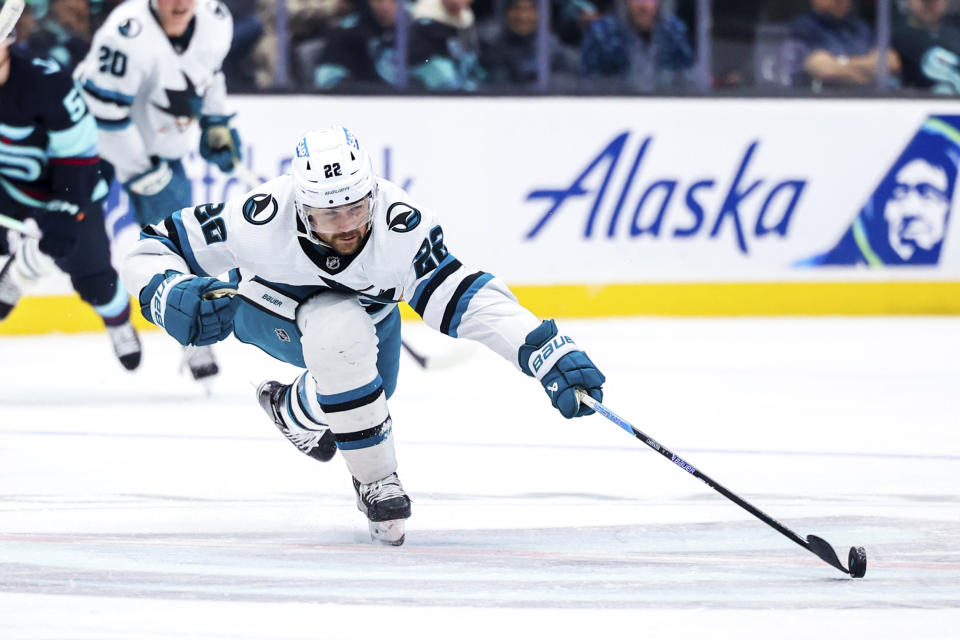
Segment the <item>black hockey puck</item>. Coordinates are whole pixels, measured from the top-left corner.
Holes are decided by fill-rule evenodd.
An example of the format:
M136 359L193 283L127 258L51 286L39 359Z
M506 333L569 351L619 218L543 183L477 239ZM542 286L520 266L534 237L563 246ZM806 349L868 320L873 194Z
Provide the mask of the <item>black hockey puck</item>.
M862 578L865 574L867 566L867 558L865 549L862 547L850 547L848 562L849 574L854 578Z

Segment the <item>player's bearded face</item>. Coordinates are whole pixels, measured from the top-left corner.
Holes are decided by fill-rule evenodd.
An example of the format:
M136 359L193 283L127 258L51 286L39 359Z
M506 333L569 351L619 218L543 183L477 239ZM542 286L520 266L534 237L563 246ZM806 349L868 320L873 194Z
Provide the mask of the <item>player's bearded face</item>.
M342 255L351 255L359 249L362 242L369 232L369 226L372 196L368 196L356 202L332 208L318 208L303 204L304 212L312 230L320 240Z

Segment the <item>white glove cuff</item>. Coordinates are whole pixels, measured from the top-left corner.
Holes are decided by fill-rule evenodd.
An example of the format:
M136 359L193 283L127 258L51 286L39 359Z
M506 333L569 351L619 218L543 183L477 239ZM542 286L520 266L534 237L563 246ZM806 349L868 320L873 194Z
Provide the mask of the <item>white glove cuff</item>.
M529 371L533 373L537 380L541 380L553 367L562 356L578 349L571 337L563 335L557 335L539 349L531 354L527 363Z
M151 300L150 311L153 322L159 327L165 328L163 320L168 296L172 288L180 282L197 277L193 275L185 274L164 280L156 290Z

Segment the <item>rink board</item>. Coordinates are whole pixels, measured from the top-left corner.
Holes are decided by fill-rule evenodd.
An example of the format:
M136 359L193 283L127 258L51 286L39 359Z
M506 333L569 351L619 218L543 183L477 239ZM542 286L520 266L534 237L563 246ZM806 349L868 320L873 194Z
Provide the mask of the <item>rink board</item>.
M407 189L415 206L439 214L448 250L464 262L499 276L514 287L520 299L539 315L569 317L624 315L960 314L960 252L950 249L959 234L954 214L956 166L960 159L960 121L943 102L858 100L701 100L621 98L409 98L304 96L235 98L247 166L264 180L284 172L302 131L329 122L347 123L371 152L377 172ZM0 334L95 328L97 324L61 281L42 287L0 330ZM244 197L247 187L192 155L185 160L197 203ZM107 205L108 230L123 237L132 223L125 196L114 189ZM920 184L934 187L937 198L918 198Z

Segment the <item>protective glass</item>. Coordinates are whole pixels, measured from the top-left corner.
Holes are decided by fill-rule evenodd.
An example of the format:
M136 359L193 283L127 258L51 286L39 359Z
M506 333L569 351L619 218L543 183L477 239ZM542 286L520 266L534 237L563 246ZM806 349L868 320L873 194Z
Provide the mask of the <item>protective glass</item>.
M352 203L329 208L318 208L303 204L303 213L312 231L317 234L329 235L349 232L361 227L369 222L371 215L372 194Z

